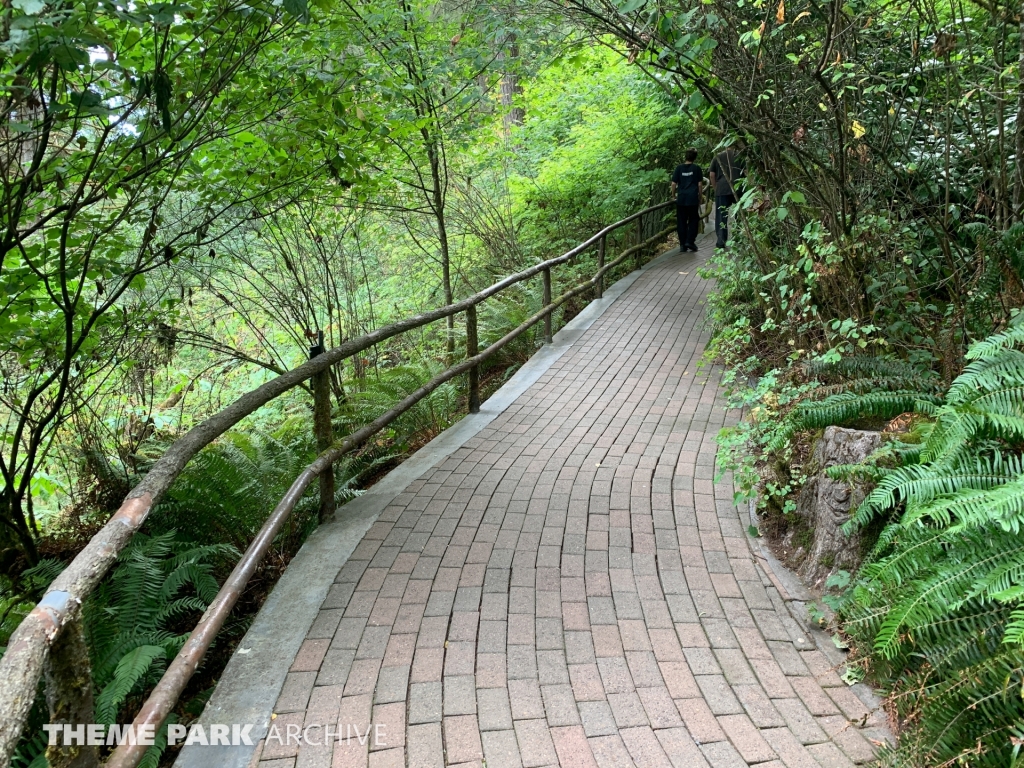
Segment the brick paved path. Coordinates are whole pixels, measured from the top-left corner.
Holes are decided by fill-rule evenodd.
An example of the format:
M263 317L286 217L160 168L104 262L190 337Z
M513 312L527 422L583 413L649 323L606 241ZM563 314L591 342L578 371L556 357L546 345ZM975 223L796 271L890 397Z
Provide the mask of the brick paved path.
M736 417L723 410L716 373L702 376L696 367L707 338L701 327L707 283L697 277L695 256L677 256L650 269L519 399L472 440L413 484L386 509L341 570L297 657L275 708L277 726L340 724L343 739L332 748L267 742L255 758L263 768L475 765L498 766L670 766L694 768L847 766L871 759L871 745L850 721L878 722L808 641L748 545L745 522L732 502L731 481L713 484L717 430ZM372 721L381 744L359 744L353 726L363 733Z

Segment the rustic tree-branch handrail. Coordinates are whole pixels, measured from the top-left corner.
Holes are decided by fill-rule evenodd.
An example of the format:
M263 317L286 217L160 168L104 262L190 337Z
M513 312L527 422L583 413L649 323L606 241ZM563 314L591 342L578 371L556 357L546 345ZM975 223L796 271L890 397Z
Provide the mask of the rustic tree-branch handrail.
M148 725L158 730L176 703L229 614L249 579L284 523L315 477L343 456L363 444L444 383L470 371L533 326L550 318L552 312L569 299L593 287L600 275L596 275L556 298L517 327L479 353L449 368L406 397L393 408L322 453L300 473L233 570L180 651L146 701L133 723L138 733L139 726ZM149 747L125 743L117 748L106 764L106 768L135 768ZM605 267L600 276L672 231L671 227L625 251Z
M79 617L82 603L99 583L155 505L193 457L247 415L338 362L387 339L468 310L505 289L569 261L598 242L603 250L606 235L641 217L675 204L670 201L646 208L607 227L573 249L503 279L466 299L389 325L343 343L239 397L235 402L190 430L170 446L105 525L48 588L47 593L16 629L0 662L0 766L10 760L38 690L48 652L64 627ZM449 368L375 420L328 449L300 474L243 556L136 719L136 723L162 723L195 670L251 574L311 480L345 454L381 430L440 385L476 367L530 327L543 320L568 299L600 285L606 272L671 232L670 227L622 252L616 259L600 266L594 276L554 299L524 323L482 351ZM112 756L109 766L135 766L147 748L123 746Z

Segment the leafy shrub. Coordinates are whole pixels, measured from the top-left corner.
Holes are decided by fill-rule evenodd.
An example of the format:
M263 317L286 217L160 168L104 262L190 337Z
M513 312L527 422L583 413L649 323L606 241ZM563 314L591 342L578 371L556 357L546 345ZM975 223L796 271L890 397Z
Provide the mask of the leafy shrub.
M240 552L229 544L198 545L170 531L158 535L136 534L118 558L113 571L83 605L83 623L89 649L95 695L95 722L108 725L125 721L121 712L128 700L137 700L155 685L171 660L180 650L196 622L220 589L214 573L216 567L234 561ZM47 721L46 706L41 697L34 705L29 723L12 763L16 768L45 768L46 737L40 726ZM63 569L64 563L46 559L22 575L20 589L5 588L2 600L17 601L19 615L30 609L50 581ZM166 745L165 728L139 765L155 768Z
M652 186L667 184L671 170L680 161L687 142L694 140L691 122L679 113L678 104L641 72L623 62L617 54L594 47L550 67L526 85L527 121L517 138L521 141L519 173L509 181L517 219L521 226L520 237L529 253L544 258L571 247L603 226L625 217L650 200Z
M946 255L934 243L931 232L917 222L872 215L862 216L847 235L829 232L821 221L803 219L797 228L791 216L778 218L793 205L771 207L770 200L753 190L743 199L730 248L717 252L701 274L716 279L719 289L709 297L709 318L714 336L712 348L725 363L759 372L817 357L832 362L866 352L900 359L920 367L935 368L948 382L958 374L963 354L971 340L985 336L1019 299L1020 283L1013 246L1021 237L1021 230L999 234L980 222L963 232L962 241Z
M295 479L317 455L309 423L292 419L274 432L252 429L248 432L232 431L199 453L185 469L149 517L146 528L151 534L175 530L197 542L227 542L242 551L246 548ZM293 538L290 547L297 548L316 524L317 491L315 483L296 506L288 525L280 535ZM342 504L359 493L353 487L363 467L340 461L336 468L337 503Z
M374 420L393 408L402 399L411 394L445 370L445 366L433 361L426 361L419 364L407 364L381 370L377 375L367 377L360 382L361 388L353 393L342 410L340 435L349 433ZM418 402L391 424L384 434L390 444L386 449L387 455L379 455L375 459L378 463L390 459L406 450L419 439L425 436L433 437L448 427L462 415L459 403L462 391L456 379L443 384ZM378 439L378 446L385 449Z
M233 561L240 554L234 547L224 544L197 545L179 538L174 531L158 535L137 534L121 554L111 576L101 584L84 608L84 623L92 661L94 683L96 687L96 722L110 725L120 721L118 713L129 697L140 694L152 687L166 668L167 663L181 648L198 617L216 596L219 586L212 572L219 561Z
M1018 324L973 346L967 353L968 365L939 402L920 396L917 409L933 419L921 444L898 444L893 452L903 464L889 469L876 466L879 481L848 524L848 529L867 526L878 518L888 521L869 563L864 566L844 606L843 629L852 637L857 654L873 676L891 692L890 701L904 729L899 748L884 755L885 766L945 765L960 762L974 766L1003 766L1014 763L1024 712L1024 606L1024 544L1020 535L1024 522L1024 364L1024 324ZM843 403L861 404L861 412L875 411L878 398L868 394L845 399Z
M802 480L796 468L788 466L794 437L833 424L850 425L916 411L912 432L893 436L864 465L830 468L832 477L865 476L877 484L853 515L848 528L879 532L878 540L850 589L833 603L854 650L853 666L889 691L888 701L902 730L898 748L883 754L883 765L905 768L958 764L977 766L1014 765L1024 714L1024 558L1024 350L1024 321L971 346L964 371L945 389L933 373L900 361L866 355L817 360L763 376L755 387L740 387L736 402L749 410L752 419L722 436L724 447L732 449L733 468L746 469L748 486L757 483L762 503L780 507Z

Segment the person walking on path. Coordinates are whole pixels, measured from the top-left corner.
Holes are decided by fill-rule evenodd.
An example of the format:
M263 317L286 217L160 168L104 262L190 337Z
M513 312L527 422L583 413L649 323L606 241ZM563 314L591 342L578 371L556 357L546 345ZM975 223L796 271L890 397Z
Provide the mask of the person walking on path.
M685 154L685 162L677 166L673 174L671 186L672 192L677 195L676 214L680 251L697 251L696 240L699 227L699 207L701 201L704 175L700 167L694 163L697 157L697 149L688 149Z
M709 169L709 181L715 196L715 227L717 239L716 248L725 247L728 241L728 208L736 202L739 179L745 176L745 166L736 147L730 147L714 157Z

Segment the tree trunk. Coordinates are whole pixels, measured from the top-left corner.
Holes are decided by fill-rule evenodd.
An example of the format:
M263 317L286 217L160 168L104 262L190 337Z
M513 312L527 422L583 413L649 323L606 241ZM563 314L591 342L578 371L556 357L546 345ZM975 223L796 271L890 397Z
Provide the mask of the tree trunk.
M312 387L314 399L314 431L319 454L325 451L333 445L333 429L331 417L331 376L329 370L322 370L312 377ZM332 464L320 474L319 481L320 502L319 511L320 522L324 522L334 514L335 478L334 468ZM310 349L311 359L324 352L322 330L319 334L318 344Z
M1018 79L1017 92L1017 113L1015 127L1015 145L1014 168L1013 217L1014 222L1021 220L1021 210L1024 205L1024 3L1022 3L1019 26L1019 46L1017 75Z
M24 502L17 489L7 485L0 493L0 517L3 521L0 525L0 573L8 573L20 554L24 554L30 566L38 562L38 552L23 507Z
M815 446L809 470L815 472L798 494L796 514L803 518L813 537L798 571L808 585L821 590L829 576L840 570L855 571L860 564L862 556L862 542L859 534L847 536L841 529L865 497L869 489L865 483L848 483L830 478L825 472L827 468L839 465L860 463L881 445L881 433L829 426Z
M513 127L522 125L525 118L525 110L518 102L523 92L517 70L519 51L515 33L510 33L507 39L507 46L500 56L503 65L503 69L500 87L501 103L503 110L503 127L506 138L510 137Z
M437 147L430 137L427 148L431 171L432 185L432 208L437 224L442 270L442 280L445 304L449 305L453 303L454 297L451 274L450 252L445 213L445 198L441 168L441 159ZM447 335L446 348L450 359L454 354L454 316L447 316L446 321Z
M48 703L50 723L83 728L82 736L84 741L86 726L95 720L91 663L80 618L66 625L54 643L45 663L46 698ZM99 765L98 747L81 744L72 746L62 746L63 738L58 736L57 745L48 747L45 754L51 768L92 768Z

